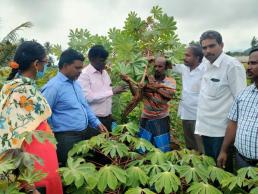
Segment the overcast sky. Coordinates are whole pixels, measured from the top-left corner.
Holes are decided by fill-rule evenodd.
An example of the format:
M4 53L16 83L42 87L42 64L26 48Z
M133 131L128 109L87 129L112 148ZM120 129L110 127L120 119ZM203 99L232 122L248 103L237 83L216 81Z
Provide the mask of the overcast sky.
M222 34L225 46L225 51L232 50L243 50L249 47L252 36L258 37L258 0L226 0L222 1L216 0L0 0L0 39L12 29L22 23L30 20L34 26L19 33L21 37L28 39L35 39L42 43L48 41L52 43L58 43L66 47L68 39L69 29L82 28L86 28L93 34L97 34L106 35L109 28L115 27L122 28L125 19L130 11L135 11L140 17L145 18L150 15L150 11L153 6L158 5L170 16L173 16L177 22L177 33L182 43L188 43L192 40L198 40L202 32L211 29L219 31Z

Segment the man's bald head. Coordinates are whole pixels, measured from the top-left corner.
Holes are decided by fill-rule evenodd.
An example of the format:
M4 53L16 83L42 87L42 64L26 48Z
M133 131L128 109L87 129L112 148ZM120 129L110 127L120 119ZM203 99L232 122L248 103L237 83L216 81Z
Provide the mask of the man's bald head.
M155 64L161 64L165 66L166 66L166 58L161 56L159 57L157 57L155 61Z

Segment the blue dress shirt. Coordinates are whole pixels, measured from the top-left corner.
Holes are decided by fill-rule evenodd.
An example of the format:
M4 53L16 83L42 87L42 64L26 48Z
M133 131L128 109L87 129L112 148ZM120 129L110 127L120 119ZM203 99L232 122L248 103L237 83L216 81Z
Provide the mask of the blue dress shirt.
M70 79L60 72L50 80L47 84L42 87L42 93L45 97L49 104L52 110L52 115L48 120L54 132L77 131L81 131L87 128L89 122L91 127L95 128L101 123L98 119L94 114L90 108L84 96L81 88L77 81L70 80Z

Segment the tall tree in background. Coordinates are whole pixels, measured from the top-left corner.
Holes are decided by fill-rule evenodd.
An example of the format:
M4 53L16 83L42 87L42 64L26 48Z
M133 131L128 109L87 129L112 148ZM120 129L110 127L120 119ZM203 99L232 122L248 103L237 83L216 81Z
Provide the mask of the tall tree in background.
M253 48L258 47L258 41L256 37L254 36L251 41L251 48Z
M22 30L26 28L29 28L33 26L31 22L26 22L18 26L9 32L7 35L2 38L0 38L0 67L7 66L8 61L13 57L14 53L16 48L19 43L20 42L24 41L23 39L19 40L18 37L18 31Z

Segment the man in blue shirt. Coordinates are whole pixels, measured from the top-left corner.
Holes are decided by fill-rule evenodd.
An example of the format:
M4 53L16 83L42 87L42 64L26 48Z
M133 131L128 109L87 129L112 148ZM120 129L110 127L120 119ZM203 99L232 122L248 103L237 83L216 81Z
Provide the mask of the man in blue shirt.
M49 120L49 121L58 143L57 146L57 154L60 166L65 166L67 159L68 151L72 148L74 144L80 141L87 139L88 135L86 129L88 124L97 130L98 129L102 132L107 132L107 129L105 127L94 114L91 110L85 98L81 88L76 80L79 76L82 70L84 58L82 54L72 49L66 49L61 55L58 65L60 70L57 75L50 80L42 89L43 94L47 100L52 110L52 115Z

